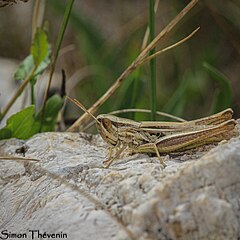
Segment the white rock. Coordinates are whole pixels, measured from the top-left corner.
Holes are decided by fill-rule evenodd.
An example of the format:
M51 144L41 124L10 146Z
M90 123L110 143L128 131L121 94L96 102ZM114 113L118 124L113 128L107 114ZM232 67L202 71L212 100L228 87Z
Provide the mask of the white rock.
M199 240L220 239L237 240L240 236L240 141L239 137L232 139L226 143L213 148L208 154L203 148L194 153L191 151L168 157L167 167L163 170L157 158L151 158L146 155L135 155L114 162L109 169L102 168L102 162L105 158L106 148L100 137L86 134L68 133L44 133L37 135L26 141L12 139L0 142L0 155L16 155L16 149L22 146L27 146L25 156L40 159L40 163L27 162L5 161L0 161L0 230L7 230L13 232L28 232L28 230L38 230L49 233L68 233L68 239L74 240L83 239L131 239L126 232L126 228L132 232L136 239L163 239ZM119 218L125 224L125 229L114 219ZM62 178L54 179L45 171L52 173ZM111 213L103 210L101 204L105 205ZM100 204L91 199L91 196L99 200ZM61 184L63 180L66 184ZM115 214L115 218L110 215Z

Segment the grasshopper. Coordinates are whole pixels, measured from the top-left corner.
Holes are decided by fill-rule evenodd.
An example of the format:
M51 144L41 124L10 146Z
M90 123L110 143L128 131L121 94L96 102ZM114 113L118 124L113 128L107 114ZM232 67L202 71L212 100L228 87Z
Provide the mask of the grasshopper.
M230 139L234 134L234 129L237 122L232 117L233 113L232 109L229 108L223 111L213 115L195 120L183 122L171 122L149 121L138 122L133 120L122 118L107 114L102 114L96 117L91 114L86 108L79 103L76 99L72 100L68 98L81 108L88 113L95 119L97 128L99 133L103 139L109 146L107 159L104 163L106 167L109 167L114 160L119 157L123 151L127 151L132 154L137 153L155 153L163 166L167 166L159 154L164 153L178 152L201 146L207 144Z

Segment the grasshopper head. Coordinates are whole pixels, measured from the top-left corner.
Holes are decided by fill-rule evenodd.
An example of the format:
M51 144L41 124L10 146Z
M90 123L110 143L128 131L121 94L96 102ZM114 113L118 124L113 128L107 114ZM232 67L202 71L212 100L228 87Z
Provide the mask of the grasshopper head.
M111 145L115 146L117 144L118 140L118 129L114 121L111 120L112 116L113 118L115 117L110 115L104 114L97 116L96 126L98 130L99 133L104 140L106 142Z

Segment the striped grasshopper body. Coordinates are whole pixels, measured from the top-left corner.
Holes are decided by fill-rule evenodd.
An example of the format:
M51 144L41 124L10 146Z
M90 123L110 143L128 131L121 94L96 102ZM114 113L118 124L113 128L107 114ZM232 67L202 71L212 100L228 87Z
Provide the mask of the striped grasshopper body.
M195 120L182 122L167 122L149 121L139 122L132 120L118 117L108 114L102 114L97 117L93 116L84 106L75 99L67 98L90 115L95 120L98 131L103 139L109 145L108 159L104 161L105 167L109 167L114 160L120 157L121 154L124 150L131 154L136 153L155 153L163 165L166 165L160 155L160 153L167 153L183 151L201 146L207 144L230 139L235 133L234 128L235 130L236 121L232 118L233 114L233 110L229 108L213 115Z
M106 114L98 115L96 123L97 129L104 140L109 146L108 159L104 163L107 167L126 150L130 153L155 153L159 159L161 163L165 166L164 162L160 156L160 153L168 153L182 151L226 139L230 139L233 135L236 122L232 117L233 113L232 109L227 109L211 116L191 121L181 122L159 122L151 121L139 122Z

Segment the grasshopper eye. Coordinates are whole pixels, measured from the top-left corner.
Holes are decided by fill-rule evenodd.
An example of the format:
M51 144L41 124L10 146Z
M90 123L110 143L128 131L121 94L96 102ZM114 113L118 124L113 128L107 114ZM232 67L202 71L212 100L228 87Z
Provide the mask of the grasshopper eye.
M103 126L107 129L111 128L112 127L112 123L111 120L110 120L107 118L103 118L102 121Z

